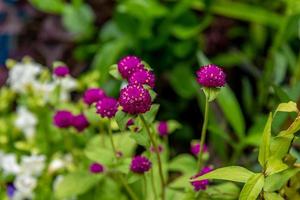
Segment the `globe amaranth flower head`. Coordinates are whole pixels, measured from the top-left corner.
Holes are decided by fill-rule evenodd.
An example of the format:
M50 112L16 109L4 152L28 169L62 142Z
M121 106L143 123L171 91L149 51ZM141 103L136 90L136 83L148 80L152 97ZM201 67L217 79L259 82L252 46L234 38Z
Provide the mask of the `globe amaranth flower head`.
M143 156L135 156L132 160L131 162L130 169L132 172L142 174L150 170L152 165L151 161L147 158Z
M85 129L89 126L89 123L85 115L83 114L78 114L80 115L73 116L72 124L75 129L79 132L83 131Z
M169 132L169 130L168 125L166 121L160 121L157 126L157 130L159 135L163 137L163 136L167 136Z
M148 85L152 88L154 88L155 84L155 76L153 72L145 69L139 69L131 75L129 79L129 83L134 84L144 84Z
M105 92L102 89L98 88L90 88L86 90L83 97L83 101L88 105L90 105L99 101L105 97L106 97L106 96Z
M67 128L71 126L72 126L72 124L73 116L71 112L66 110L60 110L56 112L53 118L54 125L60 128Z
M201 67L197 72L197 82L203 86L206 87L212 88L219 87L223 87L226 83L226 75L223 70L219 67L215 65L211 64L209 64L209 65Z
M55 76L60 77L64 77L70 74L69 68L66 66L58 66L56 67L55 67L53 72Z
M139 84L130 84L123 88L120 92L119 102L122 107L124 112L131 114L141 114L146 112L150 110L151 105L152 101L151 98L149 91L144 88L143 85Z
M118 65L118 69L121 75L124 79L128 79L134 72L140 69L143 69L144 67L144 66L139 58L135 56L126 56L119 61L117 65Z
M97 113L101 115L101 117L105 117L110 118L114 117L116 113L118 110L118 101L116 99L109 97L104 97L104 98L96 103L96 105Z
M102 166L100 163L98 163L95 162L91 164L89 168L90 172L95 174L102 173L104 170L103 164Z
M207 179L199 181L192 181L191 183L193 186L195 191L204 190L206 189L209 183L209 180ZM201 170L202 171L193 177L191 178L196 178L209 172L212 171L212 168L208 167L205 167Z
M190 149L190 150L193 155L198 156L198 155L200 151L200 143L192 143ZM207 152L208 150L207 146L204 144L202 150L202 152Z

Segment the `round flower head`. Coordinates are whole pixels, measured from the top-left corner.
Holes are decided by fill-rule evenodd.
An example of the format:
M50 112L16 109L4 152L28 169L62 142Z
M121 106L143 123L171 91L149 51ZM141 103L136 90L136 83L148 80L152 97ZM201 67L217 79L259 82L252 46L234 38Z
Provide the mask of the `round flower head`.
M169 132L168 127L168 126L167 122L163 121L160 121L158 124L157 129L159 135L163 137L163 136L167 136Z
M226 83L226 76L222 69L215 65L211 64L210 65L204 66L200 68L197 72L197 79L198 83L205 87L223 87Z
M141 61L138 57L134 56L127 56L123 58L118 62L118 69L121 75L124 79L128 79L134 72L140 69L143 69L144 67L144 66L141 62Z
M89 126L89 123L87 119L84 114L78 114L80 115L73 116L73 119L72 124L75 129L80 132L82 131Z
M64 77L68 75L69 75L70 72L68 67L66 66L57 66L59 67L55 67L53 73L54 71L54 75L58 77Z
M118 110L118 101L116 99L108 97L106 97L96 103L96 105L97 113L100 114L103 118L106 117L110 118L114 117L116 113Z
M73 117L72 113L66 110L60 110L56 112L53 118L53 119L55 126L59 127L60 128L67 128L71 126L72 124Z
M123 111L128 113L131 114L139 114L144 113L150 110L151 104L151 97L149 91L145 89L142 85L138 84L138 85L129 84L124 88L120 91L119 104L123 107Z
M90 88L86 90L83 97L83 101L88 105L90 105L99 101L105 97L106 97L106 96L105 92L102 89L98 88Z
M105 170L104 169L103 165L100 164L95 162L94 164L93 162L90 166L90 172L95 174L100 173L101 173Z
M207 179L199 181L192 181L191 183L193 186L195 191L204 190L206 189L208 184L209 184L209 180ZM201 170L202 171L193 177L191 178L196 178L209 172L213 170L209 167L205 167Z
M152 88L154 88L155 84L155 76L153 72L144 69L140 69L132 74L129 79L129 83L136 84L144 84L148 85Z
M132 172L142 174L150 170L152 165L151 161L147 158L143 156L137 156L132 159L130 169Z
M191 153L196 156L198 156L198 155L200 151L200 143L192 143L190 149ZM202 152L207 152L208 150L206 145L204 143L202 150Z

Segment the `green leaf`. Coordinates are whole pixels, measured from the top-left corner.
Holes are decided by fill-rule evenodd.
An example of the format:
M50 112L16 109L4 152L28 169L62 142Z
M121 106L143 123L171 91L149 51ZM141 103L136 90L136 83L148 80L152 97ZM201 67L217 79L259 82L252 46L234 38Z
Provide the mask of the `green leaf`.
M203 89L203 93L204 92L206 97L208 97L208 101L210 102L216 99L220 91L220 88L208 88L204 87Z
M272 113L270 113L266 124L263 133L262 140L260 145L259 150L258 160L260 164L264 169L266 168L266 164L270 154L270 145L271 133L272 117Z
M212 186L210 186L204 191L209 194L209 195L212 199L227 200L234 200L238 199L238 198L240 191L239 187L236 184L229 182L225 183Z
M277 193L272 193L264 192L264 196L265 200L284 200L284 198Z
M236 133L237 133L237 135L241 140L244 136L245 128L245 121L239 104L234 94L231 89L227 86L223 88L222 88L218 96L217 101L221 108L224 113L225 117L226 117Z
M197 164L195 159L192 155L186 154L182 154L175 157L175 158L171 160L168 166L169 170L174 171L178 171L184 173L192 172L196 173L198 171L194 170L197 169Z
M279 104L275 112L275 114L278 112L294 112L298 113L299 111L297 107L297 104L295 102L291 101L287 102L289 103L283 103Z
M150 147L150 141L146 132L147 131L143 129L142 131L138 132L134 132L130 134L130 137L136 141L136 143L145 147L148 148Z
M120 110L118 110L115 116L115 119L121 131L125 131L127 126L127 122L131 119L132 119L132 116Z
M63 0L30 0L30 3L36 8L42 11L50 13L58 14L62 13L64 8L65 4Z
M300 116L297 116L297 117L294 122L290 125L288 129L280 132L278 136L294 136L294 134L300 130Z
M259 173L258 174L254 174L245 184L240 194L239 200L256 200L258 196L262 190L262 189L264 185L264 178L263 174Z
M271 157L268 161L266 167L266 172L264 172L268 175L271 175L282 171L288 168L288 165L282 162L282 160L275 157Z
M189 181L192 176L196 174L193 173L187 173L177 178L168 185L169 188L173 188L175 189L180 188L184 188L191 187L191 183Z
M279 173L274 174L267 177L266 177L265 181L264 190L268 192L273 192L279 190L286 184L289 179L300 171L300 169L298 168L291 168L293 169L288 169Z
M181 124L175 120L169 120L167 121L168 129L169 133L171 133L180 128L181 128Z
M195 179L194 180L214 179L223 180L225 180L232 181L246 183L250 177L254 175L254 173L245 168L238 166L228 166L230 167L225 167L214 170Z
M55 194L55 195L58 199L62 199L83 194L99 182L102 177L103 179L103 175L97 175L97 176L88 172L75 172L65 176L61 182L60 181L56 187Z
M117 64L113 64L115 65L111 65L109 68L109 74L115 78L115 79L119 80L123 80L121 75L118 69Z
M147 123L150 124L154 121L157 114L160 106L158 105L160 104L153 104L150 109L149 111L144 114L143 115Z
M142 179L143 177L143 175L138 174L131 172L130 172L127 177L127 180L128 184L131 184Z

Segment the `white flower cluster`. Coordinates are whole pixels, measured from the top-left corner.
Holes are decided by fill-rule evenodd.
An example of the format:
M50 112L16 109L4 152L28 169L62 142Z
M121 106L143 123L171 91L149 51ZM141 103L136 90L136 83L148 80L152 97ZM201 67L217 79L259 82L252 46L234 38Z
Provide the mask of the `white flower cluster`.
M43 97L44 102L49 102L51 95L53 95L57 87L60 87L59 92L60 90L59 98L61 101L65 101L69 100L70 96L70 92L77 88L77 81L69 75L65 77L61 77L59 78L55 77L51 80L45 81L40 81L40 76L42 72L48 69L41 66L40 64L29 61L25 62L18 62L12 66L9 72L9 77L7 81L8 84L13 91L17 93L23 94L29 91L29 88L33 90L37 94Z
M37 185L37 179L41 174L45 167L45 162L46 158L44 155L40 155L22 156L21 159L20 164L18 163L16 155L11 153L7 154L0 152L0 170L2 170L4 175L14 175L15 179L13 184L16 190L13 192L12 200L32 199L34 194L33 192Z
M35 133L35 129L37 124L37 119L35 115L29 111L26 107L22 106L21 106L17 108L17 116L15 122L15 126L22 131L27 139L32 139Z

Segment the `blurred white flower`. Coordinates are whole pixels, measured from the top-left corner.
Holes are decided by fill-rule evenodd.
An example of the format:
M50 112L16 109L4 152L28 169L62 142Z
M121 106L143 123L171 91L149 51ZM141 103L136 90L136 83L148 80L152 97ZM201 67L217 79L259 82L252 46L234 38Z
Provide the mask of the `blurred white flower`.
M32 195L33 191L37 185L37 179L28 174L22 174L20 175L19 175L15 178L14 185L16 187L17 191L25 195Z
M13 195L12 199L10 200L21 200L28 199L32 199L33 195L34 194L26 194L21 192L17 190L16 190Z
M28 139L33 137L35 133L35 128L37 123L37 119L34 114L29 111L26 107L25 107L22 106L17 108L17 117L15 121L15 126L21 130L25 135L26 138Z
M49 102L50 100L50 98L55 89L55 84L52 82L47 82L43 83L36 81L34 81L32 86L33 86L35 92L42 97L45 102Z
M41 173L45 167L45 163L46 157L43 155L33 155L29 156L23 156L21 159L21 173L31 175L37 176L41 174Z
M54 79L55 85L60 87L60 100L62 101L66 101L70 99L70 92L71 92L76 89L78 84L76 80L70 76L67 76L63 78L56 78Z
M65 155L61 158L56 158L51 161L49 165L48 170L51 174L52 173L59 170L64 168L71 164L73 162L73 158L71 154L67 154Z
M23 63L19 62L21 63L16 63L9 72L8 84L12 87L10 88L16 92L24 93L25 92L27 87L31 85L35 80L37 76L38 75L39 75L41 71L41 67L39 64L31 62L27 63Z
M9 175L7 174L12 174L14 175L19 173L20 171L20 167L18 163L17 162L16 155L14 154L7 154L2 157L2 162L0 163L2 168L4 172L4 174Z

